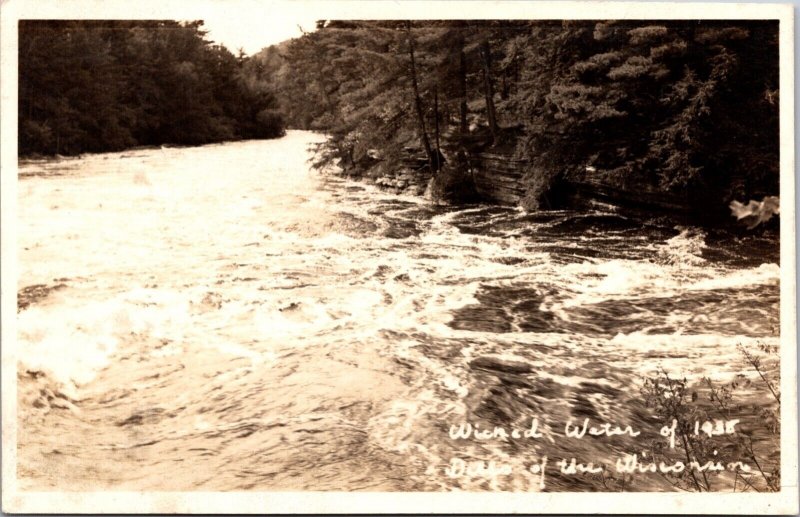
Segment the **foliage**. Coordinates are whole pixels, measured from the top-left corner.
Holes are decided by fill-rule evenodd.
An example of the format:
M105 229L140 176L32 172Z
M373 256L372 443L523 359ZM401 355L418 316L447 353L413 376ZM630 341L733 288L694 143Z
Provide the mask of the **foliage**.
M720 211L733 197L755 191L776 194L778 174L777 102L777 26L766 22L624 22L575 22L560 29L560 44L574 48L569 67L560 66L556 59L565 48L551 55L548 66L558 71L551 78L544 102L533 110L523 154L538 162L538 171L553 168L579 177L588 166L598 170L629 170L634 179L697 199L698 206L708 206L708 197L717 198ZM553 157L543 163L541 154L549 152Z
M561 178L579 180L589 170L616 171L606 176L626 185L644 184L684 196L701 210L713 206L721 213L732 199L778 194L778 94L777 23L772 21L507 21L452 20L446 21L320 21L317 31L259 53L252 59L270 76L290 126L323 130L332 136L322 155L358 175L375 166L368 153L379 151L385 164L400 159L409 148L422 155L426 138L451 160L459 151L476 154L491 146L495 152L515 149L514 157L527 163L528 207L545 206L548 190ZM414 66L409 62L408 41L414 44ZM415 107L417 90L421 115Z
M713 209L725 217L725 207L735 200L778 195L778 102L777 22L771 21L632 21L549 20L319 21L317 30L247 57L206 42L201 22L147 21L23 21L20 25L19 143L21 153L69 154L165 143L197 144L235 138L266 138L282 135L284 125L327 132L331 138L318 149L317 166L337 164L349 174L372 175L401 168L423 156L429 164L415 173L433 176L449 161L487 151L510 155L524 164L527 208L549 207L549 192L561 181L599 180L630 189L640 185L682 196L699 210ZM471 182L471 175L449 168L450 180Z
M777 347L763 344L750 349L740 344L738 348L747 374L741 372L728 384L719 384L705 377L700 385L672 377L662 369L656 377L646 379L642 389L644 400L654 413L659 424L666 426L675 421L676 446L673 450L662 441L653 441L650 452L653 459L670 463L678 458L688 465L693 461L703 465L709 462L719 462L724 465L741 462L752 468L750 472L734 469L717 472L710 470L700 472L690 469L663 475L674 487L682 490L697 491L729 490L746 492L780 491L780 423L779 360ZM734 421L738 422L733 433L710 436L695 429L696 422Z
M446 201L458 203L466 203L477 202L479 198L474 186L474 181L472 177L473 172L463 152L457 153L452 162L447 164L435 175L431 184L431 192L433 200L442 201Z
M238 138L267 138L283 134L282 117L273 111L277 104L271 92L243 80L241 71L246 58L233 56L226 48L205 41L201 22L149 21L58 21L22 20L19 27L19 154L70 154L116 150L137 145L152 145L166 143L191 145Z

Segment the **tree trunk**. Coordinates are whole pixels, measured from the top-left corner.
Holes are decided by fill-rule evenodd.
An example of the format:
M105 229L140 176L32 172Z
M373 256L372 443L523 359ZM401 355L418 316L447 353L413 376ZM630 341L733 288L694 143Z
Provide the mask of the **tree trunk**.
M484 89L488 123L493 139L496 139L498 132L498 127L496 117L496 112L494 102L494 91L492 82L491 67L491 52L488 40L484 39L481 44L481 52L483 64Z
M433 154L427 133L425 124L424 113L418 85L414 52L414 46L413 37L411 31L411 22L407 21L406 27L408 42L408 49L410 61L410 70L416 113L417 113L419 137L425 150L429 166L435 172Z
M435 143L436 147L435 162L434 164L435 168L434 170L438 170L442 167L440 161L442 156L440 146L440 131L439 114L438 91L438 86L434 90L434 109L435 131Z
M467 134L468 130L467 119L467 91L466 78L467 74L466 65L466 58L464 48L464 38L463 34L459 40L459 73L458 84L459 88L458 93L460 100L460 133L463 135Z

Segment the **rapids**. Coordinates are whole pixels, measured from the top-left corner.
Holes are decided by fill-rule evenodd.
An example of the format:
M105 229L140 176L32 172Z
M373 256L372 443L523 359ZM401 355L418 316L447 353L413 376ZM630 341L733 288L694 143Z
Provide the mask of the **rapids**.
M780 273L777 240L721 236L656 220L642 223L613 213L526 212L495 206L444 207L309 169L307 147L321 136L293 131L281 140L240 142L189 148L148 149L20 163L18 230L18 474L23 490L196 490L539 490L540 478L527 466L546 453L554 460L576 454L558 441L453 440L447 432L463 422L528 429L536 416L544 432L569 418L647 427L648 418L637 387L658 368L691 379L729 380L744 369L735 345L778 344ZM453 477L445 474L453 457L513 464L513 475ZM600 460L612 454L596 442L586 443L583 457ZM562 490L570 481L553 477L547 486ZM641 488L665 489L655 480Z

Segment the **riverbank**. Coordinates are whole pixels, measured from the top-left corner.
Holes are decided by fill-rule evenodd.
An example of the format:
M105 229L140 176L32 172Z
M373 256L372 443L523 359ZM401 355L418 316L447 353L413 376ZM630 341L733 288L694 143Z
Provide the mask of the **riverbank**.
M677 224L698 226L713 231L726 231L737 235L758 234L778 238L780 231L779 217L771 217L766 222L750 228L747 222L738 221L728 205L688 193L680 194L665 191L642 179L622 177L619 172L598 170L593 167L572 167L569 172L556 176L547 187L531 193L530 162L516 157L512 149L482 150L468 155L469 170L462 174L461 180L468 184L467 190L474 193L466 203L458 199L435 199L431 186L434 175L427 166L426 158L416 149L410 148L393 164L374 159L363 160L359 163L348 163L338 172L346 177L363 180L391 193L426 197L436 202L443 202L457 206L461 204L471 205L477 202L494 205L528 208L534 195L535 210L575 210L579 212L592 213L598 211L614 213L644 221L660 218ZM372 155L381 155L378 150Z

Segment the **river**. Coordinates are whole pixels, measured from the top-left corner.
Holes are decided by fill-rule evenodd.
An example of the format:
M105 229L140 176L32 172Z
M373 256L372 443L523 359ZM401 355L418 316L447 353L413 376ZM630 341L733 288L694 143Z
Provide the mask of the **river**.
M448 430L459 423L527 428L537 416L545 431L569 418L649 426L638 386L661 367L675 376L726 382L745 369L735 345L779 344L779 272L777 239L720 235L655 219L644 223L611 213L537 212L494 206L442 207L422 198L389 194L373 186L310 170L308 146L322 137L292 130L285 138L183 148L148 149L20 163L18 236L20 309L18 316L18 472L21 488L41 490L539 490L541 478L527 464L548 453L552 461L577 449L553 439L519 441L453 440ZM513 475L454 477L445 473L453 458L492 459L515 467ZM592 458L613 454L594 442L580 446ZM589 486L555 477L549 487ZM666 489L655 479L642 488Z

